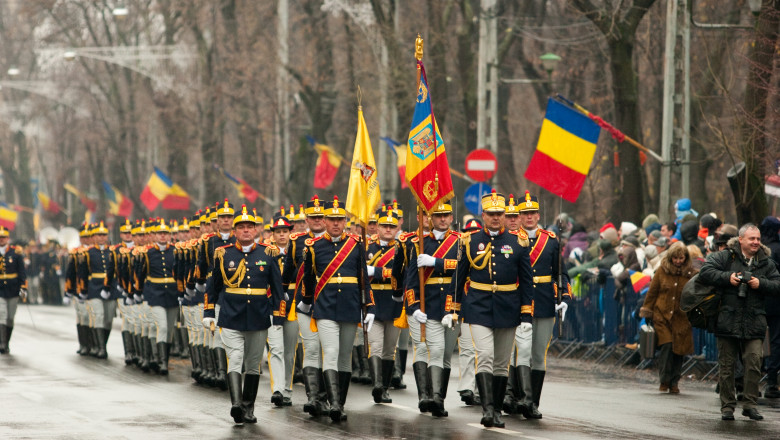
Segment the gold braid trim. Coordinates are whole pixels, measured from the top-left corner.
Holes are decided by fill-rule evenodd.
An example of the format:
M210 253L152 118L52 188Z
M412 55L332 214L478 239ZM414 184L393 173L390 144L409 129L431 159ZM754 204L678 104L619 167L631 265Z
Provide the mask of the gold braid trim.
M277 246L273 245L271 245L266 247L265 252L268 255L275 258L276 257L280 254L280 250Z
M242 258L233 276L229 278L225 272L223 261L224 253L224 249L218 248L215 252L215 263L218 263L220 268L225 286L229 288L239 288L245 277L247 269L246 270L245 260Z
M492 243L488 243L483 254L476 257L472 258L470 251L470 241L467 245L466 254L472 268L478 270L482 270L489 265L492 259Z

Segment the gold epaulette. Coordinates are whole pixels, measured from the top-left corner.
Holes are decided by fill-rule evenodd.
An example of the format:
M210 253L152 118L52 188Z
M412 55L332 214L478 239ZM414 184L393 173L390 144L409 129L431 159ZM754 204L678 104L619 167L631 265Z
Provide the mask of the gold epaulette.
M214 259L220 259L223 257L227 247L230 246L229 244L228 246L224 246L217 248L214 252Z
M455 235L456 237L460 237L464 234L462 234L460 232L452 230L449 230L448 233L449 234Z
M314 244L317 240L318 240L323 236L318 236L320 237L307 238L304 243L306 246L310 246Z
M270 256L273 257L277 257L280 253L280 248L275 245L263 245L266 246L265 253Z
M518 237L518 242L521 246L526 247L530 246L530 243L529 238L526 232L525 232L522 228L517 231L510 231L510 232Z
M215 235L213 232L211 233L203 233L201 237L200 238L201 241L205 241L209 239L211 237Z
M291 240L295 240L302 236L309 234L306 232L296 232L291 234L290 233L289 239Z
M461 234L460 237L460 241L461 245L468 245L470 242L472 233L476 231L474 231L471 233Z
M556 234L552 231L548 230L545 230L541 228L539 228L538 231L544 233L546 233L550 238L554 239L556 238Z
M120 246L121 248L121 244L117 244L109 246L109 250L114 251L116 251Z
M13 246L13 248L16 252L17 253L22 254L24 251L22 247L17 245L18 246Z
M361 236L356 234L348 233L347 236L352 238L358 242L362 242L362 238Z
M379 239L379 238L378 234L374 234L370 236L370 240L373 241L378 241Z
M120 255L121 254L126 254L124 255L131 253L131 249L130 249L125 246L123 246L119 248Z

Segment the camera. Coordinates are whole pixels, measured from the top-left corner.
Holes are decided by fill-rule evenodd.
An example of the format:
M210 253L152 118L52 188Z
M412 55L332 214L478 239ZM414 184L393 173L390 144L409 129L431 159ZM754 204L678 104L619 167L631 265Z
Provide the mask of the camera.
M746 298L747 294L748 285L748 281L752 278L752 272L746 271L736 277L740 280L738 291L738 297L742 298Z

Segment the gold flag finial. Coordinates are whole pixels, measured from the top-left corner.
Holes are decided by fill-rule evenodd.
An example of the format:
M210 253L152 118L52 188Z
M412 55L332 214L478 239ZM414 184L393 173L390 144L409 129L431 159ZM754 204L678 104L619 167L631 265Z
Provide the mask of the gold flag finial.
M419 61L421 61L423 57L423 40L419 33L415 41L415 58Z

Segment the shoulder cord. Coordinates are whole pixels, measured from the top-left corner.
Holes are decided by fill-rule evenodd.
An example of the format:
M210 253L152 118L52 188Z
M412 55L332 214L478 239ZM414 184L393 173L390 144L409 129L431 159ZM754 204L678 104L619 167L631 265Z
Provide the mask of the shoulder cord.
M244 278L246 274L246 270L245 259L241 260L235 272L232 277L228 278L224 269L223 258L224 257L220 256L216 258L219 260L219 264L224 283L226 287L233 288L239 287Z

